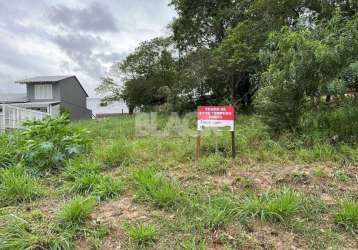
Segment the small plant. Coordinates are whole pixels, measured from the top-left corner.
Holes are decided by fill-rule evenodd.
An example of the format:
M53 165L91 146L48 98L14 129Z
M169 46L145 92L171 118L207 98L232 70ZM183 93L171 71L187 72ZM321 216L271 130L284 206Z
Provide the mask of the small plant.
M205 242L203 242L197 243L196 239L194 236L193 238L185 240L181 245L183 250L206 250L207 248Z
M139 225L129 226L128 226L126 230L131 240L132 240L138 245L143 246L148 245L153 243L157 240L158 234L156 228L152 225L137 224Z
M133 177L135 184L137 192L137 196L140 198L151 201L160 207L171 207L175 205L179 198L179 190L177 186L172 182L168 180L161 176L156 175L152 168L143 168L133 173Z
M228 167L228 161L222 156L218 154L214 154L203 158L200 160L199 166L200 170L202 170L210 174L221 174L225 173Z
M27 173L25 169L21 166L12 167L7 169L2 170L0 174L0 199L3 204L12 204L20 202L26 202L30 201L35 198L41 194L39 184L37 184L36 179Z
M128 141L124 140L120 140L115 142L111 145L107 147L103 148L102 148L96 152L98 158L103 161L104 164L110 168L119 167L123 165L125 165L132 161L134 153L134 151L133 147Z
M335 212L334 219L336 224L345 228L345 229L349 229L355 232L358 232L358 203L357 201L349 200L345 200L347 201L342 201L339 205L337 211Z
M115 197L122 192L124 188L123 186L123 182L119 179L114 178L109 176L101 176L100 181L95 187L93 191L93 195L97 197L101 200L111 199Z
M14 215L9 215L0 217L0 249L4 250L23 249L43 249L39 242L40 240L36 233L32 232L32 228L30 224L25 220Z
M237 214L238 210L237 209L237 205L228 197L210 197L207 203L198 206L200 207L198 216L200 221L204 224L204 226L212 229L220 226L228 222L234 218Z
M264 194L260 196L251 195L245 198L240 208L240 213L242 217L256 217L262 220L282 221L294 214L298 212L301 205L301 199L299 195L295 192L289 189L285 189L278 191Z
M93 160L94 159L86 159L83 157L77 157L77 158L69 160L66 166L64 173L67 178L71 180L74 180L85 175L94 174L99 174L101 169L100 170L100 166L98 162Z
M21 147L21 154L26 166L37 169L41 171L45 171L61 169L65 166L66 160L73 158L85 152L89 149L91 142L87 137L88 131L73 128L69 126L69 116L64 114L56 118L50 117L40 120L36 120L26 121L24 124L24 130L21 134L24 143Z
M64 224L67 228L74 226L84 223L94 209L96 203L95 199L91 198L85 198L78 196L73 199L66 204L64 206L60 212L58 216L60 222Z
M112 198L116 196L123 191L123 184L121 180L114 178L110 176L106 176L99 174L95 174L86 174L75 179L72 189L72 191L82 195L86 195L91 194L97 197L101 200L104 200Z
M327 178L329 175L326 170L325 168L321 167L316 167L316 169L314 171L314 175L319 178Z

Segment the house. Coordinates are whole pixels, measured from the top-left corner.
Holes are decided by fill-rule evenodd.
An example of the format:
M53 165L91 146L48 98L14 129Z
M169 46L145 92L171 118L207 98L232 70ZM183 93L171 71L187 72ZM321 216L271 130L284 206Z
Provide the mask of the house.
M26 85L26 95L8 95L1 97L0 95L0 103L10 104L17 107L45 112L53 116L55 116L62 112L67 111L70 115L70 119L73 120L87 119L92 118L92 111L88 109L87 110L86 99L88 95L79 81L76 76L42 76L16 81L17 83Z
M103 103L101 98L87 98L87 107L92 110L93 113L96 118L107 117L112 116L116 116L125 114L129 114L129 110L127 105L126 104L123 100L111 102L109 103Z

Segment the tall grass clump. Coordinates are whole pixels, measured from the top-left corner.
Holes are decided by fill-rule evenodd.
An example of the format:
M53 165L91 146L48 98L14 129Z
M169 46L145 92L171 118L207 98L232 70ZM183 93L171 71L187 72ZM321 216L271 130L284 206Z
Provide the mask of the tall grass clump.
M238 213L237 205L231 198L224 196L221 197L217 196L207 198L209 199L196 205L198 209L196 217L199 223L203 224L203 226L212 229L217 228L229 222L235 218Z
M98 159L102 161L106 166L110 168L119 167L125 165L126 165L132 161L134 156L134 150L132 144L126 140L116 140L113 144L100 148L96 153Z
M15 133L10 134L4 133L0 133L0 168L4 168L16 165L19 160L18 145L18 140L17 133L13 132Z
M20 135L23 141L23 145L21 147L22 158L27 166L42 171L47 171L61 169L65 166L66 161L87 151L91 145L91 141L88 137L88 132L82 129L76 129L69 126L70 121L68 115L64 114L56 118L50 117L40 120L34 120L25 122L23 131Z
M148 167L149 168L143 168L138 170L133 173L133 178L135 185L137 197L141 199L153 202L156 205L160 207L166 207L164 208L172 207L178 202L180 194L179 193L179 189L177 185L173 182L163 177L164 176L157 175L153 169Z
M26 169L21 166L14 166L16 167L11 167L0 171L0 199L1 203L5 205L14 204L21 202L28 202L39 196L41 193L40 185L36 182L38 181L28 173L27 173Z
M75 179L85 175L91 174L96 175L100 174L101 170L100 163L95 160L83 157L77 157L69 160L66 165L64 172L65 177L70 180L75 180Z
M357 201L349 200L345 200L347 201L342 201L339 205L334 215L334 219L336 224L343 227L348 230L352 230L354 232L358 233L358 203Z
M291 216L299 212L302 205L302 199L300 195L294 191L284 188L284 189L272 192L262 194L261 196L252 195L246 196L240 206L240 214L242 218L252 217L267 221L283 221L287 219Z
M30 224L25 220L14 215L0 216L0 249L4 250L25 249L44 249L40 242L40 239L36 232L33 232Z
M228 165L228 160L222 156L218 154L214 154L200 159L199 166L200 171L204 171L210 174L224 174L229 166Z
M90 216L91 212L94 210L96 203L95 199L93 197L87 198L77 196L63 206L62 210L59 213L58 217L63 226L70 228L74 226L80 225L84 223L86 219Z
M158 236L158 233L156 229L153 225L147 224L149 225L142 224L139 224L135 225L131 225L127 226L126 230L131 240L136 244L140 246L145 246L149 245L153 243L157 240Z

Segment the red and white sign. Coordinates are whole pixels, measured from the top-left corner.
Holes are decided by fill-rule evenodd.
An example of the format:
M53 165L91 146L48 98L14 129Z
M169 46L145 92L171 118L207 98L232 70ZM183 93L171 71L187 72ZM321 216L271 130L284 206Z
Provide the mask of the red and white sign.
M201 130L206 127L230 127L230 131L234 131L234 126L235 114L234 107L232 106L198 106L197 110L198 130Z

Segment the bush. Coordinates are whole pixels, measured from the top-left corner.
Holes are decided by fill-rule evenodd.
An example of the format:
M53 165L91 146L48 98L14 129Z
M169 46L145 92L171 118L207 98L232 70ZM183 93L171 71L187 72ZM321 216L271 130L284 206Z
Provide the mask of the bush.
M358 201L347 200L342 202L341 202L336 212L335 213L335 223L338 225L356 232L358 232Z
M17 138L16 133L12 134L0 133L0 168L4 168L16 165L19 159L18 146Z
M67 160L84 152L89 149L90 141L87 136L87 131L73 128L69 126L69 119L67 115L62 115L55 118L49 117L42 120L38 120L28 121L24 123L24 130L20 135L23 141L22 152L22 157L25 163L28 167L35 168L42 171L64 168L66 160Z
M0 249L4 250L25 249L43 249L40 243L40 240L36 233L32 232L32 227L28 222L23 219L13 215L4 216L0 217Z
M308 112L302 117L301 121L301 125L303 133L308 138L314 141L316 137L317 138L335 142L339 141L350 142L356 142L358 138L358 100L345 100L337 104L338 106L333 108L331 107L324 107L318 112Z
M132 226L128 226L127 228L127 232L130 238L138 245L143 246L148 245L155 242L157 240L158 234L158 233L154 226L150 225L138 224L139 225Z
M83 224L85 221L89 216L94 209L95 207L96 202L94 198L84 198L79 196L74 198L66 204L63 207L58 216L59 219L62 224L63 222L63 226L69 228L78 225Z
M289 189L285 189L274 192L266 193L260 196L251 195L245 198L240 207L240 214L242 218L250 217L254 217L258 218L262 220L277 221L283 221L289 217L297 213L302 205L300 195L293 191Z
M0 172L0 199L2 204L14 204L20 202L26 202L30 201L36 197L40 195L40 187L37 183L35 178L28 174L25 169L21 166L11 167L12 168L5 169Z
M133 177L136 188L137 197L147 200L151 201L155 204L160 207L171 207L175 205L179 198L179 190L177 186L172 182L168 180L161 176L156 175L153 169L149 168L143 168L133 173Z

